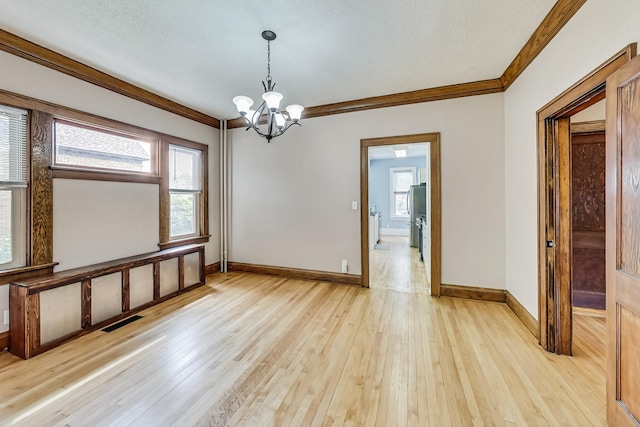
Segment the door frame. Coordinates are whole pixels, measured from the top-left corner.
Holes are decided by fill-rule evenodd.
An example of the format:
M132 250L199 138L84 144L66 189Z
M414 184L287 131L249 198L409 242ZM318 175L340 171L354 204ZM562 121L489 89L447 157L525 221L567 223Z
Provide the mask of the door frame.
M430 295L435 296L440 296L441 273L441 165L440 132L405 135L387 137L360 139L360 160L361 158L360 177L361 229L361 274L363 287L369 287L369 245L368 240L369 218L369 147L418 143L428 143L430 148L429 154L430 174L430 194L431 218L430 222L431 240L431 272Z
M582 79L537 111L538 215L538 241L539 343L547 351L559 354L571 355L572 341L571 262L571 211L570 188L570 134L569 117L605 98L607 77L630 61L637 53L636 43L632 43L617 53Z

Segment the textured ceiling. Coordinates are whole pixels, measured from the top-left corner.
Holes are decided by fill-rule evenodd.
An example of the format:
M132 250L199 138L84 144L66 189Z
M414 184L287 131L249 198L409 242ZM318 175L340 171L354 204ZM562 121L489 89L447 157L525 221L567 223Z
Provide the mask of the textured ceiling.
M262 93L260 81L266 76L266 42L259 36L264 29L273 29L279 36L272 44L272 76L284 98L283 104L296 103L311 106L499 77L520 50L554 4L555 0L371 0L273 1L172 0L5 0L0 3L0 28L172 100L218 118L232 118L237 115L231 100L235 95L244 94L256 100Z

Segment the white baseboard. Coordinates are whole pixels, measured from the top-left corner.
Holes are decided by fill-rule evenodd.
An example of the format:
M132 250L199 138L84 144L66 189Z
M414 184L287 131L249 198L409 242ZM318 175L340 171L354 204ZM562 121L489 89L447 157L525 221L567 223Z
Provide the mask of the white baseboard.
M383 235L400 236L404 236L408 237L409 235L409 229L405 229L385 228L381 228L381 230L380 234Z

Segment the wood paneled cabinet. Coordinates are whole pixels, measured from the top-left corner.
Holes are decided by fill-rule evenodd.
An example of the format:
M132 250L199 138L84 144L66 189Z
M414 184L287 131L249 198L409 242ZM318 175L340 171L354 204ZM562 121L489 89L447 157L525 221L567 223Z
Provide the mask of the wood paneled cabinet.
M204 261L204 245L189 245L56 273L27 280L11 282L9 293L10 317L10 336L9 351L15 355L27 359L57 346L90 331L96 330L205 283Z

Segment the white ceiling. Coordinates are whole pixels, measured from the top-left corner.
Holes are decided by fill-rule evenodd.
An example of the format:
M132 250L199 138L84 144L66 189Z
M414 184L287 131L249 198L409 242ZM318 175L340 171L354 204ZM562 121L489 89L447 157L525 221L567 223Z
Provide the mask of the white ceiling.
M3 0L0 5L0 28L172 100L218 118L237 117L231 98L242 93L256 100L262 94L261 83L266 74L266 42L259 36L264 29L273 29L279 37L272 44L272 76L284 98L283 104L296 103L311 106L499 77L520 50L554 4L556 0L344 0L252 1L196 0Z
M427 143L412 143L408 144L369 147L369 159L373 160L388 159L392 159L396 158L395 151L393 150L400 150L402 149L406 150L406 157L426 157L427 151Z

